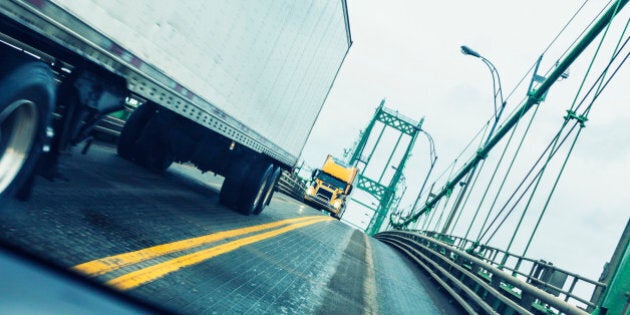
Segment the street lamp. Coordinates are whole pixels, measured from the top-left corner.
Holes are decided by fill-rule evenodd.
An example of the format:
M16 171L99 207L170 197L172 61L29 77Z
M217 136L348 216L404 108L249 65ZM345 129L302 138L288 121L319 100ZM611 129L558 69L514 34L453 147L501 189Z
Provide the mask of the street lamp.
M402 210L398 212L390 214L390 224L394 221L394 217L398 217L400 219L406 220L412 215L414 210L418 207L422 194L436 163L438 157L437 157L434 140L430 134L424 130L420 128L419 132L425 135L428 139L430 152L429 151L430 159L430 166L427 174L423 182L419 192L414 203L410 209L409 208L409 212L405 217Z
M461 46L461 52L465 55L473 56L482 60L490 70L492 78L493 88L494 120L492 126L484 143L484 147L492 137L501 116L504 110L506 103L503 98L502 88L499 73L495 66L487 59L472 49L466 46ZM456 214L467 191L471 186L467 184L463 184L461 189L452 209L447 218L441 232L446 234ZM477 164L470 171L467 178L463 181L470 184L477 170ZM497 112L497 98L500 102L500 108Z
M464 45L462 46L461 47L461 52L466 55L469 55L480 58L482 56L475 51Z
M466 46L461 46L461 52L465 55L469 55L481 59L486 65L489 69L491 73L493 86L493 93L494 115L495 120L493 125L488 135L487 139L490 139L494 131L506 104L503 98L502 88L499 73L495 66L487 59L472 49ZM497 113L497 98L500 102L501 107Z
M418 206L420 201L421 196L431 174L433 170L438 157L437 156L433 139L430 134L424 130L420 130L427 138L429 142L430 150L429 155L430 153L430 167L426 177L425 178L415 201L411 209L410 216Z

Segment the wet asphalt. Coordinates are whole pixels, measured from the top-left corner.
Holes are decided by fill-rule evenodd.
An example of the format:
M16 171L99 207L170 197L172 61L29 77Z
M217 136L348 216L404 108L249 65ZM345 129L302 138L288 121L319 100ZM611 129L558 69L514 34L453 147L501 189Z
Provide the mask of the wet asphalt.
M229 248L226 252L177 269L124 291L133 296L180 313L254 314L453 314L459 311L415 265L392 248L339 221L326 219L269 237L263 237L236 249L230 249L238 240L280 228L276 227L257 232L233 236L198 246L148 259L92 278L101 283L206 250ZM53 181L38 179L31 200L14 204L0 213L0 239L62 267L70 269L80 264L106 257L236 229L309 216L325 215L283 194L276 193L270 205L259 216L245 216L219 205L217 196L223 178L209 173L203 174L189 165L174 165L162 174L152 173L118 157L111 146L95 144L87 155L77 153L64 156L60 170L65 178Z

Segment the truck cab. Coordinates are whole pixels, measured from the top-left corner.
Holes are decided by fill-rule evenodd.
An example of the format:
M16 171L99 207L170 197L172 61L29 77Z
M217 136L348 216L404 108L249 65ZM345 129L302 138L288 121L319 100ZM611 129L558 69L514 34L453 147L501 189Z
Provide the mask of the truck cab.
M315 169L312 174L311 182L305 193L304 201L320 209L330 212L332 216L338 219L342 216L346 205L346 199L352 190L354 181L359 170L337 159L330 155L328 155L322 169Z

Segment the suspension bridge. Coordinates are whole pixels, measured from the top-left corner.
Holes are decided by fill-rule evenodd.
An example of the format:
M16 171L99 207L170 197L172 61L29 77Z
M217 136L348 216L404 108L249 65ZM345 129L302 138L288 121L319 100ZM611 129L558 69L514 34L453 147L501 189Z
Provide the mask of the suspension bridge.
M593 280L562 269L550 262L529 257L533 242L551 242L536 236L549 211L571 211L554 208L553 202L564 175L570 171L570 162L589 123L589 115L620 71L630 53L628 27L630 20L625 16L615 19L627 2L611 1L607 9L602 11L557 58L546 56L548 51L580 12L581 8L542 53L514 89L504 98L498 71L490 61L466 46L462 46L462 53L481 59L490 69L493 85L494 114L449 167L431 183L429 191L425 191L425 185L431 174L436 157L433 141L430 137L431 167L414 203L409 209L391 207L391 196L380 198L381 206L375 210L367 232L407 254L428 272L470 312L522 313L536 309L542 312L580 313L625 314L628 310L628 258L627 227L615 254L600 278ZM571 100L562 100L568 105L559 125L542 138L539 132L533 132L539 116L544 115L545 107L558 105L545 103L546 97L556 83L569 77L569 68L578 60L585 60L587 66L582 74L571 73L571 80L579 81ZM355 147L350 161L366 169L374 152L365 148L376 121L383 121L383 127L377 137L376 148L386 126L395 126L381 118L384 108L382 103ZM394 176L389 186L382 185L382 190L395 195L398 177ZM515 101L517 90L526 87L523 100ZM408 149L397 166L398 170L405 167ZM578 296L576 287L593 294L588 297ZM551 58L551 65L547 70L542 67L546 58ZM420 123L415 125L415 133L424 132ZM401 116L398 120L410 124L414 123ZM504 118L504 111L511 109L511 113Z
M630 19L626 0L611 0L574 35L565 33L583 13L581 6L534 62L512 90L504 91L498 69L484 56L466 46L460 47L465 55L482 61L492 75L493 113L455 159L436 176L439 143L425 127L427 120L409 118L382 101L345 159L360 170L351 203L367 209L372 215L364 231L333 219L302 203L306 181L285 171L267 210L258 216L245 217L219 204L222 177L199 172L187 164L176 164L159 175L117 157L112 144L98 142L88 155L74 155L62 161L58 170L68 176L67 181L38 183L29 202L12 202L0 217L0 277L7 280L0 283L0 312L17 313L24 309L12 303L24 301L50 312L69 313L91 305L103 313L224 313L479 314L630 314L630 222L625 214L625 229L599 277L584 276L550 260L542 260L533 249L542 243L571 253L588 249L557 244L541 232L545 224L561 226L556 212L571 217L573 208L557 204L572 173L578 171L571 165L582 152L580 144L589 130L590 118L609 91L627 88L616 83L630 52ZM428 143L428 167L411 205L405 208L402 195L413 190L406 186L406 171L416 166L411 159L416 145ZM574 82L572 96L559 102L550 95L565 79ZM47 279L39 268L34 273L15 253L26 256L58 272ZM121 308L122 304L88 294L92 289L108 297L116 296L141 310ZM96 129L117 137L120 123L109 121ZM570 35L569 45L556 51L560 39ZM381 152L385 157L385 164L375 165ZM393 144L393 151L383 150L383 144ZM550 130L550 115L558 121ZM559 117L558 105L565 111Z

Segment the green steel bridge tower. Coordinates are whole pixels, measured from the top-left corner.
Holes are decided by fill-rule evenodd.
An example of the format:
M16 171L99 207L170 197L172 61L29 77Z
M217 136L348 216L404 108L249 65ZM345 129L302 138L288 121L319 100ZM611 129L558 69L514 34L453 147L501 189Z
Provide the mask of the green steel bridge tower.
M592 105L626 60L630 58L626 44L630 44L630 19L626 18L614 51L590 89L586 90L585 83L612 22L629 0L617 0L609 3L566 52L544 76L537 76L539 62L535 64L534 74L525 98L474 153L472 157L447 179L443 186L429 196L424 204L415 205L407 216L390 215L390 220L393 230L378 233L388 204L381 204L368 229L368 233L404 252L431 274L443 288L464 306L474 306L467 310L474 312L506 314L528 313L553 314L617 314L630 315L630 220L627 224L615 251L598 281L591 280L559 268L550 262L528 258L526 254L544 216L581 131L585 126ZM420 219L431 222L426 214L435 214L438 203L448 198L454 190L467 191L460 187L470 184L469 180L503 139L507 140L506 149L518 124L529 112L532 120L551 87L559 80L566 78L567 70L597 39L600 43L595 49L593 58L559 131L500 209L493 213L494 219L486 226L485 220L475 238L468 239L468 231L464 237L448 235L453 219L457 223L456 212L458 204L449 212L442 210L449 216L440 230L439 219L434 229L409 230ZM510 249L549 162L569 136L573 136L554 176L549 179L547 194L540 193L541 206L532 230L524 238L522 254L511 253ZM516 227L508 230L512 235L507 249L494 248L488 243L518 205L521 214ZM355 151L351 161L360 161L361 154L374 125L373 119ZM578 284L590 284L596 288L588 299L578 298L573 292ZM494 202L487 212L486 221L490 216ZM576 112L583 103L587 109ZM476 211L469 226L475 224ZM524 261L529 261L529 267L523 268ZM496 170L503 158L502 154L497 163ZM487 186L493 183L494 173ZM483 196L478 207L482 208ZM515 154L519 153L520 143ZM522 271L529 268L530 272Z
M379 202L375 207L359 201L353 198L353 200L375 212L365 232L371 235L378 233L387 217L396 195L398 186L403 178L403 172L417 137L421 130L423 119L418 122L399 114L398 112L385 107L385 100L382 100L366 129L362 134L349 160L349 164L359 167L360 171L355 189L365 191ZM370 178L365 173L373 157L383 140L383 135L387 129L393 129L398 133L398 137L385 165L380 171L378 179ZM398 163L391 163L404 137L410 138L403 155ZM367 151L368 141L373 133L378 133L375 143L370 147L369 154L363 155ZM395 171L388 183L385 177L385 174L391 166ZM375 126L380 126L380 131L375 131Z

